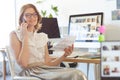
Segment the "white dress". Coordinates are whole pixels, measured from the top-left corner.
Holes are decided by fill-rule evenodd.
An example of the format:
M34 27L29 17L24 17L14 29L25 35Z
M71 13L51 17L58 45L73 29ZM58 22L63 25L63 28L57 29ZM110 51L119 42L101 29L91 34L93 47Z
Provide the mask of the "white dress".
M48 40L47 34L43 33L35 33L37 32L33 33L29 32L29 40L28 38L30 53L30 57L29 62L30 66L27 66L29 67L24 69L24 68L19 69L22 71L19 71L19 75L24 76L33 76L38 78L42 80L87 80L85 74L80 71L73 68L64 68L57 66L48 66L44 65L44 61L45 51L44 46L47 44ZM16 33L18 37L18 38L21 42L22 38L22 37L18 31L16 31ZM33 65L37 63L40 63L36 65Z

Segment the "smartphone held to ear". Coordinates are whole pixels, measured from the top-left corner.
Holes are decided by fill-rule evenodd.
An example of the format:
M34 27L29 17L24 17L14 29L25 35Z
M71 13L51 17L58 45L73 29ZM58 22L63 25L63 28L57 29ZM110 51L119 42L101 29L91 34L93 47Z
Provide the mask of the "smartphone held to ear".
M24 18L22 18L22 21L21 26L26 27L28 28L28 24Z
M25 19L23 18L22 17L22 22L26 23Z

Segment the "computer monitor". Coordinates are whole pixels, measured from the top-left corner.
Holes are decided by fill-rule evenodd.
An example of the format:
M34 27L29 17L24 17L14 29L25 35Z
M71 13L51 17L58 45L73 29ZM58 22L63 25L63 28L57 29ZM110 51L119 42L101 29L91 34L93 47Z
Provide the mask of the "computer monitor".
M99 12L95 13L90 13L84 14L70 15L69 18L68 34L69 35L76 36L76 40L74 45L75 47L84 48L100 48L100 44L98 40L99 34L100 36L99 28L102 24L103 26L103 12Z

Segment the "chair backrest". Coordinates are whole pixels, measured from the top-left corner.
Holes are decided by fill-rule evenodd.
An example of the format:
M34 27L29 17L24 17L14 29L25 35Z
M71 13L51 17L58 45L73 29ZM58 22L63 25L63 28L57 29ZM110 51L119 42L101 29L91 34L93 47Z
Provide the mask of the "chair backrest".
M10 52L10 49L7 45L6 49L6 53L8 60L9 67L10 69L11 77L13 78L15 76L14 67L14 61L15 61L13 56Z
M57 18L42 18L42 22L40 23L42 23L42 27L38 32L38 33L43 32L47 34L49 39L54 38L60 38L60 32L57 20ZM53 46L49 40L48 45L48 49L52 47ZM51 50L49 50L49 54L52 54L54 52Z
M40 33L38 32L43 32L47 34L48 34L48 38L60 38L60 33L58 24L57 19L58 18L42 18L42 28L37 32Z

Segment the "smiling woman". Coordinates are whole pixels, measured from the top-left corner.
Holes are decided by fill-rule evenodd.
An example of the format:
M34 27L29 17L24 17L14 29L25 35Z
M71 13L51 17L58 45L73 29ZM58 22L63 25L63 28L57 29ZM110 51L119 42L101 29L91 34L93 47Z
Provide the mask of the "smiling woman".
M82 71L75 69L69 68L65 68L59 67L59 64L68 56L73 52L73 44L72 44L69 46L67 46L64 48L63 55L55 59L51 58L49 54L47 45L48 39L48 38L47 34L42 32L38 33L37 32L40 28L42 26L40 26L42 18L39 13L36 7L32 4L26 4L21 7L19 19L19 30L13 30L10 34L10 45L9 45L15 58L17 63L20 68L20 70L16 72L18 75L23 76L34 76L40 79L49 80L47 79L54 80L86 80L86 76ZM24 18L24 22L23 20ZM54 75L55 74L57 75Z

